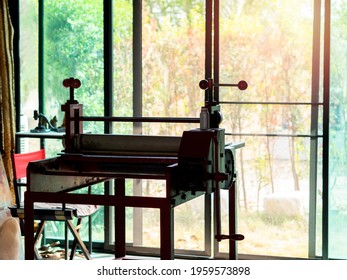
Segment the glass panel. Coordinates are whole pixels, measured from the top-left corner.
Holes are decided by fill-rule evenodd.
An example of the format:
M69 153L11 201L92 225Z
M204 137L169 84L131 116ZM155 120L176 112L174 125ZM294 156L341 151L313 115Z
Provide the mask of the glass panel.
M220 17L220 83L235 83L241 80L246 80L250 86L243 93L234 88L220 88L220 100L227 101L258 102L311 102L311 88L313 4L312 0L298 1L256 1L251 4L245 1L226 1L221 1ZM308 257L308 216L310 157L310 138L298 137L258 137L236 136L228 141L243 141L247 144L238 153L239 233L246 235L244 240L239 243L239 253L261 255L296 257ZM276 105L249 105L222 106L222 112L225 117L222 126L226 127L226 133L248 133L293 135L310 134L310 120L311 106L301 105L290 106ZM225 250L227 243L221 242L221 251Z
M322 256L322 247L323 243L322 236L322 195L323 192L322 187L322 169L323 171L322 162L322 158L321 156L323 152L323 143L322 139L319 139L318 144L318 148L317 155L318 153L317 172L317 183L316 198L317 196L316 203L316 227L315 225L316 235L315 240L316 244L315 248L316 252L316 256Z
M125 0L114 1L113 35L114 45L114 96L113 94L114 102L114 115L120 117L126 116L131 118L133 115L133 5L133 1ZM132 123L120 123L118 122L114 124L114 133L121 134L128 133L126 134L132 133Z
M75 99L83 105L83 111L85 116L102 116L104 111L103 62L103 0L85 0L49 0L44 2L43 16L44 24L44 53L43 57L44 65L43 71L44 87L44 113L49 121L56 116L58 128L63 124L64 116L61 110L61 105L69 99L69 89L63 87L62 82L65 78L73 77L81 80L82 84L81 88L75 90ZM102 209L93 216L93 240L104 240L104 213ZM56 223L47 228L47 238L62 238L64 234L64 223ZM62 150L61 142L46 140L47 155L55 155ZM103 133L103 124L88 122L84 124L84 131ZM93 193L103 194L103 184L91 188ZM88 226L85 226L81 233L82 238L88 240ZM78 190L84 192L88 190Z
M113 21L114 27L114 66L115 76L114 115L119 116L131 116L140 112L133 111L134 98L143 104L141 110L143 116L172 117L198 117L203 100L203 93L199 90L198 83L204 76L204 47L205 33L204 4L203 0L185 2L185 6L176 1L162 2L148 0L142 2L142 7L131 1L114 1L114 14L118 14ZM156 210L135 208L127 210L127 243L135 246L159 247L159 212ZM179 248L192 249L202 249L204 236L194 236L194 234L203 234L204 229L200 227L204 220L204 204L200 203L191 203L178 207L176 211L179 222L175 222L176 244ZM133 32L140 32L133 27L133 7L142 8L142 47L140 57L142 65L142 98L138 92L133 92L134 65L133 56L138 57L139 53L134 53L134 49ZM158 197L165 195L165 181L135 180L129 183L127 179L127 191L129 195ZM183 130L198 126L187 124L165 124L143 123L140 130L136 130L135 133L154 135L182 135ZM191 218L186 216L190 213L192 208L203 215L197 215L197 233L187 229L187 224L180 222ZM133 133L132 124L114 123L114 133ZM187 240L197 239L193 245Z
M210 242L205 239L205 214L204 207L205 205L204 200L204 195L199 197L175 208L175 248L180 249L202 251L205 249L205 242Z
M309 105L286 106L282 105L257 105L249 104L245 105L235 104L231 105L227 104L221 107L223 115L223 121L221 126L226 129L226 132L235 133L246 133L279 135L310 135L311 129L311 106Z
M143 71L143 115L148 116L193 117L199 117L200 108L203 104L204 98L203 93L199 88L198 84L200 80L204 78L205 48L205 28L204 1L200 0L196 1L185 1L185 6L177 1L155 1L149 0L144 2L143 13L143 39L142 43ZM144 131L148 131L145 126Z
M252 2L223 0L220 5L220 83L234 83L245 79L249 85L247 91L241 92L235 88L231 89L225 87L220 89L220 100L236 101L307 102L311 102L311 77L313 6L313 0L273 1L260 1Z
M197 250L201 251L204 250L204 228L205 224L204 209L204 195L179 206L175 208L175 219L174 223L175 232L174 236L175 240L175 249L181 249ZM127 208L126 216L127 220L126 239L126 243L139 247L152 247L159 248L160 244L160 233L159 229L160 225L160 212L156 209ZM139 180L134 184L133 192L129 191L129 187L133 187L128 181L126 187L127 191L126 195L131 195L153 197L165 197L165 181L145 180Z
M273 137L241 137L247 145L236 153L238 176L238 188L239 210L238 217L238 233L245 235L245 240L239 242L239 253L243 254L298 257L307 257L308 249L308 205L309 183L309 139L301 138ZM227 192L222 192L223 228L227 233ZM227 250L228 242L223 242L219 244L222 251ZM291 154L292 147L300 147L300 151L295 154Z
M329 132L330 138L329 147L329 184L330 194L329 223L330 230L329 241L329 258L341 258L345 259L347 255L347 243L346 239L347 229L347 179L346 175L347 161L347 140L346 120L347 114L346 75L347 67L346 63L347 55L347 11L346 7L347 1L332 1L331 36L331 46L330 107L330 127Z
M20 108L21 116L21 122L20 131L29 131L37 126L37 121L34 120L33 115L33 111L38 108L38 39L37 41L38 33L38 0L26 0L24 1L19 1L20 7L20 58L21 62L20 69L21 71L20 76L21 80L20 84L21 100ZM39 142L37 139L21 138L21 152L27 152L31 150L39 149Z
M75 90L75 98L83 105L84 115L89 116L102 116L104 107L103 98L103 67L103 1L87 0L68 1L64 0L49 0L44 2L44 107L48 120L56 116L58 120L58 127L62 124L64 116L61 110L61 105L64 104L69 97L69 89L62 87L62 81L67 78L72 77L80 79L82 83L81 88ZM101 133L103 130L103 124L89 122L85 124L85 129L92 132L97 132Z

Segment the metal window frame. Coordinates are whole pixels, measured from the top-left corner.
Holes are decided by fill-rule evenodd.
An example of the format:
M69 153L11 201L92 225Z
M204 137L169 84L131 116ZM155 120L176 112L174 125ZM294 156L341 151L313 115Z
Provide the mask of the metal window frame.
M323 180L322 241L322 259L329 259L329 197L328 193L329 189L329 103L330 94L329 90L330 84L330 0L314 0L313 46L312 65L312 90L311 103L301 103L304 105L311 105L311 135L301 135L301 137L311 137L310 164L310 185L309 228L309 258L317 258L316 249L316 237L317 187L317 163L318 139L323 138ZM104 106L106 115L112 115L112 103L107 101L112 101L113 85L113 71L112 30L113 0L104 0L104 9L105 47L104 51L105 61L105 101ZM19 21L19 11L20 7L19 0L14 0L9 3L13 26L15 31L14 44L15 74L15 99L17 104L20 104L20 72L19 37L20 32ZM44 17L43 0L38 0L39 6L39 110L43 112L44 71L43 67L44 63L43 59L44 45L43 46ZM212 15L206 15L206 46L205 77L212 77L212 58L208 55L212 53L211 41L212 43L212 31L209 24L212 23ZM136 44L138 47L134 51L134 94L138 97L142 95L141 81L142 77L140 69L142 65L138 55L141 51L140 44ZM322 23L321 20L323 8L324 10L324 31L323 102L319 102L320 65L321 41L320 35ZM206 227L211 229L211 199L207 196L205 200L206 206L205 217L207 221ZM323 105L323 135L318 135L318 107ZM208 254L211 252L212 245L209 241L211 236L211 232L206 231L205 237L205 247ZM134 105L134 116L141 115L141 109L142 105L139 99L135 98L136 102ZM212 0L206 0L206 7L212 8ZM134 26L134 36L140 32L138 25ZM109 214L105 213L105 219L106 227L110 218ZM18 105L17 120L19 126L20 107ZM134 5L142 6L142 1L134 1ZM105 132L111 131L112 127L105 125ZM138 8L134 9L134 15L139 16ZM218 67L214 66L214 72L218 74ZM110 240L107 231L105 235L106 240ZM268 105L273 103L266 103L259 102L258 104ZM290 137L300 137L297 134ZM274 136L265 134L261 136Z

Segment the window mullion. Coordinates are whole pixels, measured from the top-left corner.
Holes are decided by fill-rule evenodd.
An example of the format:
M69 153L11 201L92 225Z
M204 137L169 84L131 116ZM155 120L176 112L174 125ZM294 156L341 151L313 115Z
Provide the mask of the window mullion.
M309 222L309 240L308 255L310 259L316 257L316 227L317 205L317 173L318 151L318 137L311 137L310 144L310 177ZM312 104L319 104L319 93L320 71L320 37L321 27L321 1L318 0L314 2L314 11L313 34L312 64L312 93L311 98ZM318 127L319 105L312 105L311 110L311 135L318 136Z

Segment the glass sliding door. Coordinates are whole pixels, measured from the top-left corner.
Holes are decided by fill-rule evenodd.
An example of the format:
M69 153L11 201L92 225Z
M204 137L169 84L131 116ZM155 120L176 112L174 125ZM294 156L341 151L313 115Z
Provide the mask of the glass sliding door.
M346 177L347 164L347 70L347 1L331 1L331 30L330 75L330 99L329 146L329 243L329 258L341 258L345 259L347 256L347 242L345 237L347 234L347 175Z
M147 0L143 2L142 26L142 66L143 116L162 117L198 117L204 101L204 96L198 85L199 81L204 78L204 63L205 51L204 47L205 37L205 0L179 1L159 1ZM190 250L198 254L206 250L205 243L205 208L204 198L201 197L175 208L175 248L179 250ZM144 123L142 128L143 134L166 135L174 135L181 136L183 131L196 127L196 124L152 124ZM158 187L145 184L144 190L155 191Z
M114 17L113 21L114 71L114 93L113 97L114 107L113 114L118 117L124 116L129 117L198 117L204 101L204 96L198 85L199 81L204 78L204 61L205 19L204 14L205 4L203 0L185 1L127 1L113 1L113 7ZM205 221L204 197L180 206L175 209L175 248L179 250L190 250L198 253L205 250ZM128 246L128 251L158 253L159 239L159 211L152 209L128 208L127 213L127 222L126 239ZM197 126L192 124L156 123L117 123L113 127L113 133L153 135L168 135L181 136L183 131ZM160 197L165 195L165 181L143 180L127 180L126 187L128 195ZM192 219L192 223L186 222Z
M313 8L314 0L298 1L257 1L250 4L245 1L232 1L222 0L220 4L220 83L234 83L240 80L246 80L250 86L244 93L232 88L220 88L219 92L224 118L223 125L226 129L228 141L245 141L245 147L240 150L238 157L238 195L239 201L238 232L245 235L245 240L238 243L239 254L262 255L281 257L308 257L310 173L311 117L311 95ZM219 245L221 253L228 249L222 241Z
M83 113L87 116L102 116L104 112L104 66L103 51L104 47L103 36L103 1L87 0L70 1L64 0L41 0L39 5L40 33L40 64L39 79L42 84L41 92L42 112L49 120L57 118L57 126L61 126L64 120L64 116L61 107L69 98L69 89L63 87L62 82L65 78L73 77L79 79L83 85L75 91L75 99L83 105ZM104 240L104 211L99 211L92 217L93 242ZM64 223L51 223L46 230L46 238L60 238L64 236ZM63 148L61 140L50 140L45 140L45 148L48 156L56 156ZM96 133L103 133L103 123L84 122L84 131ZM103 183L93 187L92 191L99 194L103 193ZM82 238L88 239L88 225L82 227L81 234ZM88 191L85 189L77 191Z

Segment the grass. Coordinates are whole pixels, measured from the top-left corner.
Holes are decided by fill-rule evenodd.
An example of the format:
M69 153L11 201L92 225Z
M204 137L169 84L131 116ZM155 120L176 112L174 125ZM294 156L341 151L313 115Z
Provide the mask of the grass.
M308 224L305 218L300 216L286 217L271 217L259 212L255 212L251 213L240 213L238 223L239 232L245 236L245 239L239 243L239 253L245 254L264 255L273 256L294 257L307 258L308 254Z

